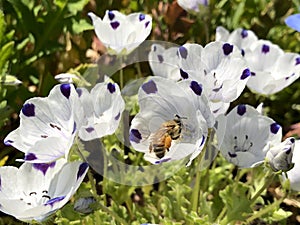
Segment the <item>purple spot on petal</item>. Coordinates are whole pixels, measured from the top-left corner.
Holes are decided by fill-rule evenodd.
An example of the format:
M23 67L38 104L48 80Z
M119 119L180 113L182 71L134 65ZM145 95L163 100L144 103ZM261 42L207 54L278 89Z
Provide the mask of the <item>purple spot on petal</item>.
M154 44L153 50L154 52L158 49L157 48Z
M212 91L217 92L218 92L222 89L223 85L223 83L220 87L212 89Z
M147 28L150 22L151 21L147 21L145 24L145 28Z
M115 117L114 119L117 120L119 120L121 113L120 115L120 111Z
M120 23L117 21L113 22L110 23L110 24L113 29L115 30L119 27Z
M241 55L244 56L245 56L245 52L244 49L241 49Z
M107 86L107 88L111 94L115 92L116 89L114 84L110 83L108 83Z
M257 74L255 72L251 72L251 76L255 76Z
M79 97L81 97L81 96L83 92L82 93L82 89L78 88L77 87L76 91Z
M230 43L225 43L222 48L223 48L223 52L225 55L229 55L233 50L233 45L228 44Z
M290 141L291 143L295 143L295 138L291 138Z
M0 191L2 191L2 180L0 175Z
M183 46L180 46L178 50L181 57L185 59L187 58L188 53L187 49Z
M148 82L143 84L142 87L142 89L147 93L145 94L156 93L158 91L157 87L154 81L152 80L148 81Z
M239 105L238 104L237 111L238 115L243 116L246 112L246 106L243 104Z
M53 163L35 163L33 164L33 168L34 168L41 171L44 175L45 175L47 171L49 168L53 168L55 166L55 162L51 162Z
M74 134L77 128L76 122L74 121L72 134Z
M202 92L202 85L198 83L195 81L191 81L190 87L193 91L195 94L200 96Z
M248 35L248 31L244 29L241 31L241 34L242 38L246 38Z
M202 140L200 144L201 147L204 143L205 141L205 136L203 134L202 136Z
M300 64L300 57L297 57L296 60L295 66L296 65Z
M25 156L24 160L27 161L32 161L38 158L36 156L34 153L30 153L26 155Z
M62 200L66 197L64 196L58 196L60 197L56 197L49 200L44 204L44 206L51 205L49 206L53 207L53 205L57 202L63 201Z
M181 69L180 70L180 74L183 79L188 79L189 77L188 73Z
M155 161L155 164L158 164L170 161L172 159L170 158L166 158L161 160Z
M144 14L140 14L139 16L139 20L142 21L145 19L145 15Z
M22 110L22 112L25 116L30 117L35 116L35 105L31 103L26 103L28 104L23 105Z
M68 99L69 99L71 92L71 88L70 84L62 84L60 87L61 93Z
M279 124L275 123L274 123L270 125L270 129L271 133L276 134L277 134L278 130L279 131L281 127Z
M240 78L242 80L246 79L247 77L251 76L251 73L249 69L248 68L244 70Z
M78 170L77 175L77 179L78 179L85 173L88 168L88 163L81 163Z
M230 158L234 158L238 156L237 155L236 153L232 153L228 152L228 156L229 154Z
M116 17L115 16L113 12L111 11L109 11L108 14L109 19L112 20Z
M262 50L262 53L266 54L270 51L270 47L267 45L263 44L262 48L261 52Z
M4 145L11 146L12 142L13 143L15 142L11 140L8 140L3 143L6 144Z
M159 61L159 63L162 63L164 60L162 55L157 55L157 57Z
M136 129L132 129L131 128L129 137L130 141L137 143L140 143L140 141L142 138L141 133Z
M89 133L93 132L94 130L94 128L93 127L89 127L84 129Z

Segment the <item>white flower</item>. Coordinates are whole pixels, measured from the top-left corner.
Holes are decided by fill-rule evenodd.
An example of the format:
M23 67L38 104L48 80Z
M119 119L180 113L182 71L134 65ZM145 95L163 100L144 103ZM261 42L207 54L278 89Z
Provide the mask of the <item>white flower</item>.
M108 49L109 53L116 54L128 54L142 43L149 35L151 31L152 27L152 18L148 15L141 13L134 13L127 16L115 10L109 11L107 10L105 15L103 19L99 18L92 12L88 13L92 20L96 34L100 40Z
M245 168L254 167L263 162L270 147L280 144L282 136L281 130L282 130L281 126L269 117L261 115L255 108L248 105L238 105L227 115L220 115L217 119L217 129L216 133L218 142L218 146L223 156L230 162L240 167Z
M300 140L296 140L295 143L294 150L292 158L292 163L294 163L294 167L290 170L287 172L287 176L290 181L290 185L291 189L295 190L296 191L300 191L300 154Z
M284 53L282 49L278 46L268 41L264 40L259 40L251 45L250 51L245 54L245 58L250 69L252 75L248 81L247 86L253 91L264 95L268 95L276 93L280 91L292 83L299 78L300 74L300 55L295 53Z
M291 137L292 138L288 138L283 142L278 145L271 147L271 148L267 153L266 158L268 162L272 169L276 172L281 170L284 171L288 171L292 166L292 159L294 150L295 142L295 138Z
M34 163L51 162L61 157L67 157L79 127L81 126L83 116L83 112L77 92L72 84L60 84L62 85L57 85L50 91L49 96L44 98L38 97L32 98L26 101L20 113L20 127L8 134L4 141L5 145L10 145L25 153L25 160L30 161Z
M37 221L41 221L45 219L50 215L54 213L65 205L76 191L81 183L88 169L87 163L75 162L68 163L63 158L57 161L49 164L41 164L23 163L19 169L11 166L6 166L0 167L0 210L5 213L11 215L20 220L30 222L33 220Z
M180 64L180 72L182 79L191 79L196 80L203 85L203 90L205 94L211 102L210 107L214 114L217 115L226 111L229 106L228 104L240 96L251 74L242 55L237 47L228 43L220 42L211 42L203 48L202 46L195 44L186 44L178 48L178 51L180 59L179 66Z
M201 11L199 10L199 6L202 5L206 6L210 3L209 2L208 0L177 0L178 5L187 11L193 11L197 12Z
M84 111L85 116L84 121L82 125L79 130L79 136L82 140L87 141L107 135L113 134L118 127L121 116L125 108L125 104L120 92L119 86L115 83L99 83L92 89L90 93L84 88L77 89Z
M250 48L251 45L258 40L258 39L254 32L253 31L240 28L235 29L233 32L229 33L229 31L223 27L222 26L218 26L216 30L216 41L221 41L230 43L235 45L242 51L242 55L244 55L248 48Z
M116 130L120 120L121 114L124 109L124 102L122 98L117 84L107 83L99 83L91 91L90 95L86 89L80 89L76 90L72 84L64 84L56 85L50 92L49 96L44 98L37 97L27 100L23 106L20 115L20 126L6 137L4 141L6 145L10 145L25 153L25 161L36 163L45 163L54 161L62 157L67 158L75 137L79 132L79 137L84 140L89 140L102 137L106 135L111 134Z
M150 66L152 71L155 76L159 76L171 79L176 81L180 79L180 74L178 64L179 57L177 52L178 48L176 47L171 47L167 49L165 49L162 45L158 44L154 44L151 46L151 50L149 53L148 57Z
M174 81L159 77L155 77L142 85L138 93L140 111L132 121L130 132L130 141L134 149L145 153L145 159L154 164L181 159L190 155L192 161L201 151L206 140L208 129L213 123L213 117L207 106L207 101L202 94L202 88L200 84L195 81L182 81L176 84Z

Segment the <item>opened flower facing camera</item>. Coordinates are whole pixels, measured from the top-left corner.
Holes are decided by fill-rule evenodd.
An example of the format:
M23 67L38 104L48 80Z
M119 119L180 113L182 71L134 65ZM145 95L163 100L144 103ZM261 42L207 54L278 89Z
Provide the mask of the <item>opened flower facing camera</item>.
M299 32L300 32L300 14L295 14L293 15L292 15L286 18L285 21L286 24L293 29Z
M269 117L261 115L254 107L247 105L239 105L226 115L220 115L217 119L217 129L216 133L218 142L218 147L223 156L230 162L242 168L248 168L257 166L263 162L269 149L274 146L279 145L282 137L281 126Z
M0 206L1 204L0 211L13 216L18 219L27 222L38 221L42 221L65 205L76 191L80 185L88 169L88 165L79 161L67 163L63 158L57 161L49 164L39 164L25 163L19 168L8 166L0 167Z
M94 26L95 31L97 36L107 49L109 54L128 54L142 43L149 35L151 31L152 27L152 18L148 15L141 13L134 13L129 15L125 15L115 10L109 11L107 10L105 15L103 19L99 18L95 14L91 12L88 14L91 18Z
M253 91L260 94L267 95L274 94L280 91L292 83L299 78L300 74L300 55L295 53L286 53L278 46L268 41L264 40L259 40L251 45L250 51L245 54L245 58L251 72L251 76L247 84L248 87Z
M23 106L20 115L20 126L6 137L4 141L6 145L10 145L25 153L24 160L33 163L45 163L52 162L62 157L67 158L75 137L79 134L79 137L85 140L89 140L109 134L116 129L119 122L119 118L124 108L124 104L122 101L117 84L107 83L102 83L97 85L91 90L91 94L85 90L83 95L79 96L80 89L78 92L72 84L64 84L56 85L50 92L49 96L43 98L37 97L27 100Z
M191 160L197 156L201 151L207 138L208 128L213 125L212 116L211 112L207 108L207 101L205 97L202 93L202 85L194 81L184 81L177 83L171 80L159 77L155 77L143 84L139 90L138 95L140 110L133 120L130 129L130 142L135 150L145 153L144 158L154 164L158 164L164 162L182 159L187 157Z
M211 42L203 48L201 45L193 44L186 44L178 48L180 71L182 79L192 79L197 81L203 85L203 91L210 101L210 107L213 113L216 115L227 112L226 111L229 106L229 103L238 98L244 89L247 82L251 74L244 59L239 50L235 45L224 42Z

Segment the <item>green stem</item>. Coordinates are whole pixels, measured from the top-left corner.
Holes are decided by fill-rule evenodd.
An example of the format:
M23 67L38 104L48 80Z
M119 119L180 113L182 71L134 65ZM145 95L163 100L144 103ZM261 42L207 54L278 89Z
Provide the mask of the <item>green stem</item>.
M137 69L137 75L139 75L135 78L142 78L143 75L142 74L140 64L138 61L136 64L135 62L136 71Z
M267 187L269 187L270 183L271 184L273 180L276 175L277 174L269 170L267 175L266 180L264 184L255 194L251 199L250 202L252 206L254 204L256 200Z
M203 149L198 157L198 158L197 162L198 160L196 175L195 185L192 192L191 201L191 210L197 212L199 199L200 191L200 186L201 172L200 168L201 162L205 154L206 149L208 144L211 131L211 129L209 129L205 145Z
M123 75L123 56L120 56L120 64L121 68L119 72L119 77L120 87L121 91L124 86L124 82L123 78L124 80Z

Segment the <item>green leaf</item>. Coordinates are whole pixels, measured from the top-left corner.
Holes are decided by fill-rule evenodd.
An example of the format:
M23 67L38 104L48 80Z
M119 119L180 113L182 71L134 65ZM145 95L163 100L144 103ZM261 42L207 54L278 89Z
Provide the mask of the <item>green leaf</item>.
M4 33L6 28L5 20L4 19L4 15L2 11L0 9L0 46L4 37Z
M78 34L84 32L82 31L90 30L94 29L92 25L93 24L88 23L85 19L81 19L78 21L77 21L74 19L72 19L72 30L74 34Z
M238 27L240 23L240 19L243 13L244 13L245 5L245 1L241 1L236 10L235 11L235 12L232 18L232 26L233 28L237 28Z
M227 209L227 222L236 221L241 221L245 220L244 213L251 213L252 211L250 205L251 203L247 196L247 192L249 191L249 187L245 184L238 182L240 183L233 183L232 185L228 185L225 189L225 190L220 191L220 195L225 205L224 207Z
M272 218L273 221L279 221L285 219L286 219L293 214L292 212L288 211L284 211L283 209L279 208L278 210L273 213Z
M3 74L3 71L2 71L7 61L11 55L13 51L14 43L13 41L6 43L0 50L0 74Z
M67 6L69 13L70 11L72 15L76 15L79 11L82 11L84 7L89 1L90 0L73 0L69 1Z

